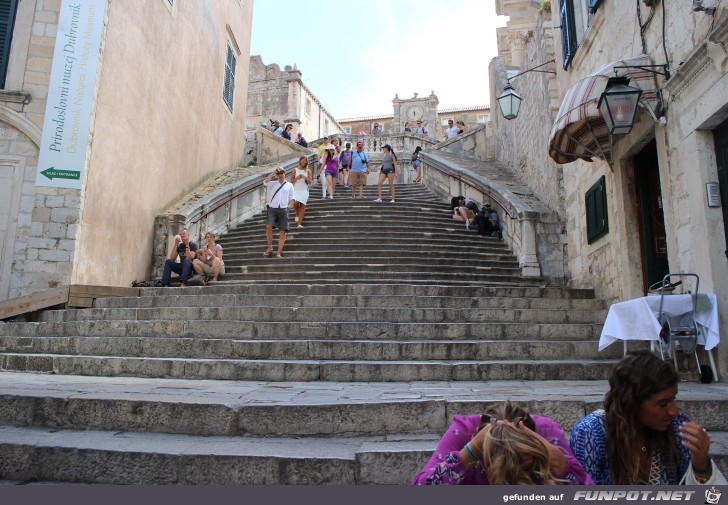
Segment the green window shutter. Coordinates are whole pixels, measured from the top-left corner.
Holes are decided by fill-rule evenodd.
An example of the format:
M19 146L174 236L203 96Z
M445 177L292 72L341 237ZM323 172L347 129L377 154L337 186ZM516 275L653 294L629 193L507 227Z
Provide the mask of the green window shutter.
M589 245L598 239L607 234L609 230L608 226L607 203L606 180L604 175L587 191L585 199L586 205L587 233L587 238Z
M225 67L225 73L223 95L223 99L228 108L232 112L233 110L233 103L235 83L235 74L237 58L236 57L234 51L229 44L227 47L227 53Z
M9 55L17 8L17 0L0 0L0 89L5 89L5 84Z

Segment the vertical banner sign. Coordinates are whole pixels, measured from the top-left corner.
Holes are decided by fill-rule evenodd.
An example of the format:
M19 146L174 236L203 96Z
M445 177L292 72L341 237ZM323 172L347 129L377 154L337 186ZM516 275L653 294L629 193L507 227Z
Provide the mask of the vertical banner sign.
M53 60L35 185L40 186L81 189L87 153L91 117L100 47L107 0L63 0L59 17L58 30Z

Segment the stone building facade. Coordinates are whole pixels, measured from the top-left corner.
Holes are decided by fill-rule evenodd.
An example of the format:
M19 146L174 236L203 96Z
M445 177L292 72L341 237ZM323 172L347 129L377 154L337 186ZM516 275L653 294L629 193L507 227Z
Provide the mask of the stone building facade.
M250 57L248 80L247 124L248 142L254 142L255 130L263 124L270 126L270 119L280 120L282 126L288 123L293 125L292 136L294 140L297 133L301 132L306 140L312 141L327 135L343 132L342 128L314 94L302 81L302 73L297 67L285 66L283 70L276 64L265 65L260 55Z
M428 135L438 140L444 140L444 130L449 119L456 121L462 120L468 130L475 129L490 121L491 110L489 105L446 109L437 109L439 102L434 92L430 96L410 99L400 99L397 95L393 101L393 115L387 115L349 118L340 119L339 123L347 134L357 135L361 131L369 135L375 123L381 125L385 134L402 133L407 122L413 132L417 127L416 122L418 118L422 119L424 125L428 130Z
M498 160L515 168L562 217L566 224L569 276L575 287L593 287L599 296L616 301L644 296L649 286L667 273L690 272L700 275L700 291L716 293L722 334L728 334L728 256L726 240L728 217L728 158L728 9L719 6L716 11L692 10L692 3L675 0L630 3L609 1L551 0L551 11L532 9L530 34L519 66L521 71L552 61L547 67L556 74L526 73L510 82L524 99L519 116L510 122L495 113L493 118ZM616 67L629 67L642 53L653 70L618 68L620 75L630 73L633 86L640 85L648 107L639 107L633 130L626 135L596 135L599 116L588 116L597 106L579 86L585 82L596 83L597 99ZM508 62L499 57L490 64L493 103L507 82ZM571 151L558 141L565 124L575 127L569 130ZM719 367L723 376L728 368L728 354L719 350ZM575 157L575 151L590 146L592 155ZM503 0L501 14L509 14L509 4L518 4ZM603 198L595 215L594 194ZM500 54L510 54L514 49L501 46ZM499 38L499 44L508 44L509 38ZM660 75L667 65L670 76ZM522 22L521 31L529 28Z
M0 301L65 284L95 284L127 286L135 279L148 278L151 268L154 217L207 177L239 165L242 156L249 57L253 0L222 0L214 2L174 2L170 0L152 0L143 3L108 0L91 0L81 3L64 0L20 0L13 3L10 46L3 64L5 81L0 100ZM79 166L39 167L39 160L48 155L45 142L48 135L66 150L85 153ZM77 76L81 85L68 91L71 73L92 63L96 71ZM52 105L56 92L55 75L60 71L62 113ZM78 187L54 186L59 178L78 179ZM100 32L97 46L90 45L92 26ZM89 107L87 116L74 106L81 102ZM39 172L45 171L50 182L44 181Z

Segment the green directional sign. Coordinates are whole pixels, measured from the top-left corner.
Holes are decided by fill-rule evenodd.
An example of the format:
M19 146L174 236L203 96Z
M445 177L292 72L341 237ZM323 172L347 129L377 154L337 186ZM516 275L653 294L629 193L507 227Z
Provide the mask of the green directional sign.
M58 170L53 167L47 169L40 172L44 176L51 180L56 179L80 180L80 171L62 170Z

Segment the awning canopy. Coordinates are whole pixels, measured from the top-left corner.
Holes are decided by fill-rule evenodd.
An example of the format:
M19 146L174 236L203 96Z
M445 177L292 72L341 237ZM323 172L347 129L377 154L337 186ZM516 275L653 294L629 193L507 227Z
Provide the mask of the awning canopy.
M655 80L655 73L648 70L637 68L619 68L615 74L614 66L643 66L652 65L649 56L644 54L637 57L611 62L594 71L590 76L578 81L568 89L560 108L550 134L549 143L549 156L558 163L563 164L580 159L591 162L594 156L611 163L611 138L597 105L610 77L625 76L630 79L630 86L640 88L643 92L640 102L641 107L650 106L654 111L659 101Z

